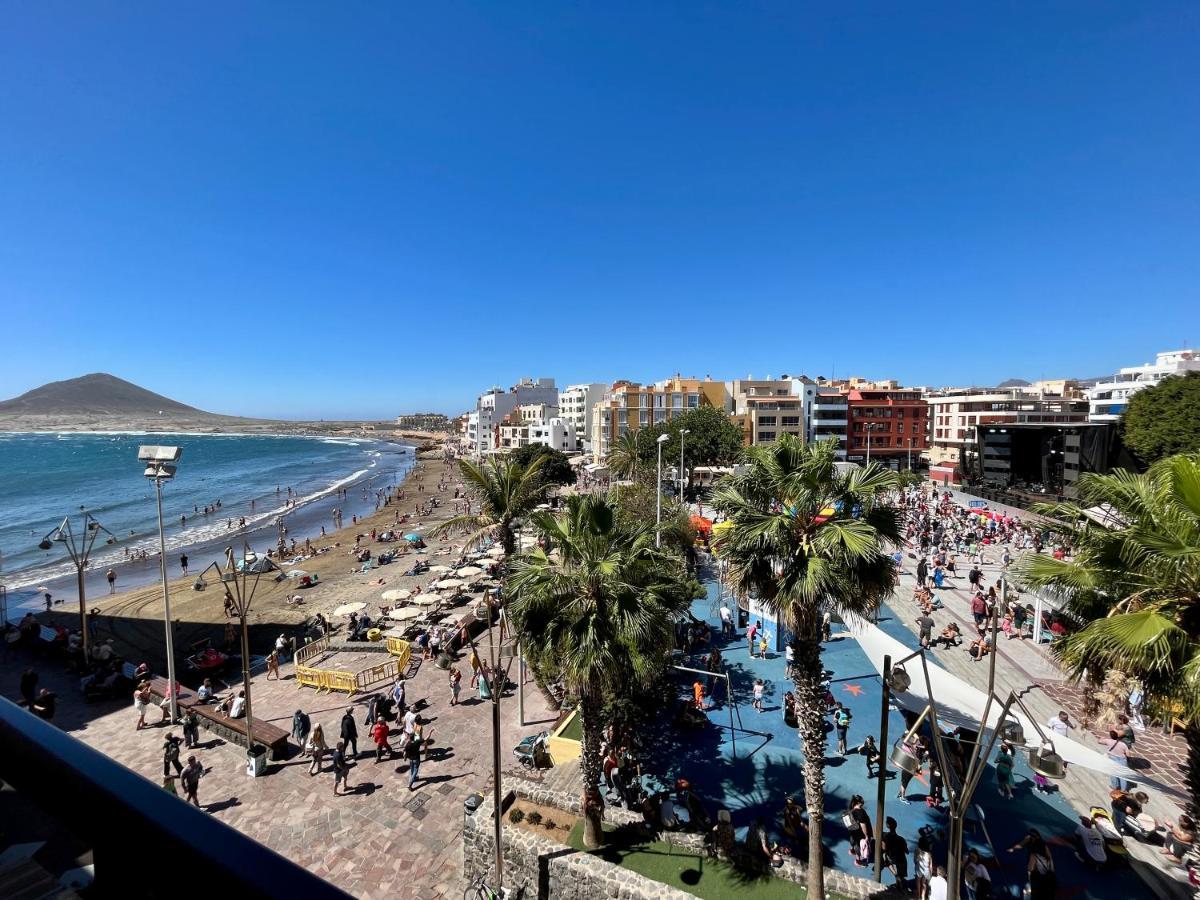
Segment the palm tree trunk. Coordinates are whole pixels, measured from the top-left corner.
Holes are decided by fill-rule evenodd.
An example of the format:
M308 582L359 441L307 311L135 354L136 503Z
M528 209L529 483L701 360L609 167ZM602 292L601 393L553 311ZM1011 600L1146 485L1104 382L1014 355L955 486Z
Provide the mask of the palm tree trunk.
M825 715L826 705L820 642L814 623L805 623L793 639L798 728L804 756L804 770L806 803L809 816L809 851L807 881L808 897L824 898L822 825L824 809L824 760L826 748Z
M599 697L594 692L587 692L581 698L579 707L582 735L581 775L584 787L582 801L584 824L583 840L586 847L592 848L600 846L603 840L602 819L603 808L598 789L602 767L602 759L600 749L602 729Z
M498 532L502 548L504 551L506 561L516 552L516 539L515 532L509 524L505 523L501 523L498 527Z

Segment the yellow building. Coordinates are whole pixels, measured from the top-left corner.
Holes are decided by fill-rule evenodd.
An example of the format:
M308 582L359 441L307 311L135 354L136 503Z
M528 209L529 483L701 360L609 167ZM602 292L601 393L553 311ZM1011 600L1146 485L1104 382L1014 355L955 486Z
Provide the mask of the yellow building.
M598 461L607 457L613 439L648 426L668 422L675 417L702 406L712 406L724 410L728 410L728 399L725 384L708 378L702 379L676 377L648 385L627 381L617 381L594 408L591 426L593 453Z

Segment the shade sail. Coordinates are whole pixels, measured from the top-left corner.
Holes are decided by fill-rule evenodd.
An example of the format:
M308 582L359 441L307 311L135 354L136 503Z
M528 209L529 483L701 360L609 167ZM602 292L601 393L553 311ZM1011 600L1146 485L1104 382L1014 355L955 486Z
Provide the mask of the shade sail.
M929 679L933 693L939 725L948 730L959 727L978 732L987 700L986 694L936 665L928 665ZM1114 762L1104 753L1073 739L1051 733L1042 722L1037 722L1052 741L1055 751L1068 763L1107 775L1115 775L1174 794L1177 790L1147 777L1144 773ZM847 628L863 649L875 670L882 675L884 655L898 661L914 651L866 620L853 616L844 616ZM904 666L911 679L909 690L891 693L897 704L910 711L918 714L927 707L929 699L919 659L914 659ZM1039 733L1033 722L1016 706L1009 712L1022 726L1027 748L1038 748L1041 744ZM1030 686L1023 683L1015 683L997 668L997 695L1003 699L1011 688L1019 693ZM990 731L998 725L1003 703L994 702L988 714L986 726Z

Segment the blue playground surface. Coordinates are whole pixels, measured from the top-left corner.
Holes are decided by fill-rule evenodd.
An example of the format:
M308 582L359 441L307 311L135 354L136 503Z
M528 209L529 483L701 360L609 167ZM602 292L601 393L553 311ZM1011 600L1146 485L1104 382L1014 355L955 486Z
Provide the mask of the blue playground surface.
M729 710L722 686L713 688L714 702L707 714L712 727L686 730L664 721L662 730L644 742L647 769L668 785L685 776L711 813L722 807L729 809L740 839L753 821L761 817L774 839L787 843L780 827L783 803L790 794L804 807L802 761L799 736L782 721L782 697L789 688L783 652L768 651L768 659L749 657L743 629L733 639L720 637L718 585L708 581L708 597L694 602L691 613L712 627L714 646L721 649L737 707L731 732ZM1035 826L1051 845L1058 876L1059 896L1076 895L1087 898L1131 897L1146 891L1144 883L1123 863L1112 863L1101 873L1078 862L1070 842L1079 816L1056 791L1046 794L1035 792L1027 762L1018 754L1013 800L999 796L991 767L982 778L973 801L982 811L990 848L983 829L968 823L966 841L988 861L995 895L1020 897L1025 881L1026 853L1006 851ZM847 757L838 756L831 724L826 760L825 840L827 865L870 878L872 870L855 866L841 817L854 793L862 795L874 823L877 791L877 778L868 778L864 757L854 752L868 734L880 739L881 680L857 641L834 625L833 640L824 646L825 667L832 672L833 695L852 710ZM911 854L922 826L932 826L935 835L934 864L945 865L948 812L926 806L927 770L908 785L909 805L897 800L898 772L889 764L885 814L894 818L910 849L908 872L910 884L914 873ZM886 607L880 614L879 626L911 648L916 639ZM889 710L889 737L884 756L907 726L899 710ZM766 684L763 713L752 709L753 683L761 677ZM680 698L690 699L694 675L679 672ZM684 658L684 665L702 669L705 652ZM1095 802L1107 808L1108 796L1100 796ZM792 849L805 859L806 846ZM885 871L884 881L891 884L893 876Z

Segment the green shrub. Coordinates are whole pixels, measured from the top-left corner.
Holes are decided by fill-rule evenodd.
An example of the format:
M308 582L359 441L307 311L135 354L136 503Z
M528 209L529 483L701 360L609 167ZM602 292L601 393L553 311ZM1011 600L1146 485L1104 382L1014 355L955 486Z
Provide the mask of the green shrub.
M541 823L543 816L537 811L531 813L526 817L526 821L530 824L535 826Z
M525 818L525 813L520 808L512 808L509 813L509 819L511 823L518 824Z

